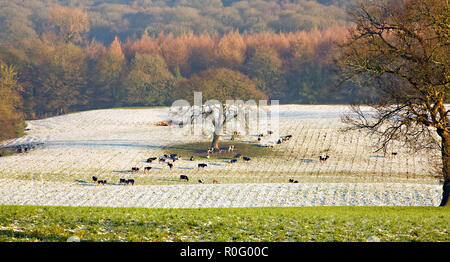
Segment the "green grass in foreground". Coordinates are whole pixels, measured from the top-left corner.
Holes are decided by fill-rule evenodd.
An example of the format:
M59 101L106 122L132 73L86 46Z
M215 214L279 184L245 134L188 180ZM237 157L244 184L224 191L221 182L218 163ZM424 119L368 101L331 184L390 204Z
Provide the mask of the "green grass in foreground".
M368 241L377 238L383 241L450 241L450 209L434 207L310 207L276 208L169 209L82 207L4 206L0 206L0 241L66 241L69 236L77 236L83 241L202 241L206 242L259 241L275 242L284 241Z

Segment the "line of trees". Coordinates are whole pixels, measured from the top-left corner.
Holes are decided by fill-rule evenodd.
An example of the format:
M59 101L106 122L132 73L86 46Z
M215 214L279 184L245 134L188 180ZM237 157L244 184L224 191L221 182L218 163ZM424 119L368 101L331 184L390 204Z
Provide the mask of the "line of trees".
M157 36L160 32L173 33L178 36L183 33L192 32L199 34L207 33L212 34L217 33L221 35L225 34L232 30L236 30L240 32L257 33L269 31L274 32L285 32L308 31L315 29L321 30L335 25L344 26L349 23L346 9L356 4L358 0L188 0L50 0L7 0L0 3L0 45L4 43L13 43L22 39L36 38L54 26L54 22L66 16L76 17L64 11L60 7L78 8L87 14L82 25L89 23L89 31L79 31L89 39L96 39L104 44L112 42L115 36L125 39L135 36L140 36L145 29L152 36ZM77 37L69 33L76 27L71 28L67 24L57 29L65 33L66 38Z
M370 93L362 89L343 89L338 92L334 90L335 75L333 58L336 51L334 42L344 37L346 28L336 27L321 31L315 30L310 32L242 34L234 30L222 36L205 34L199 35L188 33L177 36L162 33L156 37L152 37L145 33L139 38L121 42L117 36L108 47L94 40L85 45L77 44L79 34L58 29L35 40L24 40L14 46L6 46L0 50L0 60L16 69L23 99L23 108L26 118L37 118L88 109L128 106L170 105L174 100L188 97L187 86L191 92L199 82L199 78L206 78L218 72L227 72L227 77L246 80L241 82L241 94L253 89L261 96L279 100L283 103L347 103Z
M155 19L116 30L117 36L105 45L105 39L110 38L112 26L104 29L108 36L102 35L99 31L98 19L107 19L94 11L100 6L123 6L125 11L120 13L120 17L155 14L168 15L179 7L186 5L185 1L130 1L108 1L99 5L91 1L31 1L9 1L0 7L0 61L2 65L2 111L2 139L20 135L24 125L22 119L33 119L52 116L81 110L127 106L142 106L169 105L176 99L189 99L195 91L203 91L205 96L221 100L231 98L278 99L282 103L347 103L373 93L366 88L334 90L335 75L333 58L336 52L334 42L343 39L347 31L344 26L312 26L303 31L293 30L246 30L240 22L228 28L235 28L225 33L225 29L200 31L191 27L181 31L160 28L154 24ZM202 9L205 16L215 8L221 12L252 10L260 16L263 9L281 19L289 6L300 12L307 10L313 13L323 4L335 7L343 3L337 1L254 1L223 1L215 7L214 1L199 1L193 9ZM140 32L138 37L120 38L122 30ZM182 25L177 14L170 25ZM253 15L240 13L241 18ZM136 25L148 25L142 28Z

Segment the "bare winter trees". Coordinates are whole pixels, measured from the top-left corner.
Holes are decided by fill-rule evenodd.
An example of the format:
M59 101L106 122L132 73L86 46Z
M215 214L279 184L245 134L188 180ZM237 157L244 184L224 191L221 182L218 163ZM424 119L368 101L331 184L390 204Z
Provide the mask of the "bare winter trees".
M374 85L378 94L377 98L369 102L374 111L371 115L364 114L358 106L353 107L356 117L347 116L344 120L353 128L364 129L379 135L379 149L386 148L390 142L400 139L410 145L425 148L436 138L441 150L442 168L444 183L442 205L449 205L450 179L450 138L449 111L444 103L450 101L449 65L450 45L450 19L449 2L440 0L400 0L381 3L374 1L364 4L356 11L352 13L356 26L350 30L349 40L343 45L343 52L339 59L342 71L340 75L343 81L356 79Z

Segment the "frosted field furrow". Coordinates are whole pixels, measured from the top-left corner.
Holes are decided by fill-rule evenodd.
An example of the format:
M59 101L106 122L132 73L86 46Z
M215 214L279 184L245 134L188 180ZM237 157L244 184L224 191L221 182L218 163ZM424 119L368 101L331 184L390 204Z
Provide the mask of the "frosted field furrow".
M399 154L395 158L389 153L375 152L372 143L376 138L357 131L346 133L339 132L343 125L339 118L349 110L347 106L299 105L284 105L279 107L280 125L280 135L293 135L292 139L274 147L272 157L253 158L247 163L228 164L225 160L198 159L187 162L188 155L176 162L172 171L167 165L156 163L145 163L146 158L163 155L165 146L209 140L211 138L182 135L179 130L172 131L171 127L157 127L155 123L168 119L168 108L94 110L27 122L28 136L4 142L4 146L34 143L43 143L36 150L23 154L0 158L0 203L36 205L130 206L151 207L229 207L254 206L341 205L437 205L440 197L439 179L433 173L435 162L430 152L411 153L400 146L391 149ZM134 178L137 184L132 187L118 186L119 178ZM92 175L108 181L105 187L91 185ZM152 166L151 172L131 173L131 167L142 168ZM325 154L331 156L326 162L320 163L319 156ZM190 182L179 181L179 175L189 175ZM257 142L254 133L242 140ZM207 163L208 167L203 170L197 170L198 163ZM298 184L287 183L290 178L298 180ZM205 185L196 184L198 179L205 180ZM211 185L213 179L219 180L219 185ZM263 137L268 141L277 139Z

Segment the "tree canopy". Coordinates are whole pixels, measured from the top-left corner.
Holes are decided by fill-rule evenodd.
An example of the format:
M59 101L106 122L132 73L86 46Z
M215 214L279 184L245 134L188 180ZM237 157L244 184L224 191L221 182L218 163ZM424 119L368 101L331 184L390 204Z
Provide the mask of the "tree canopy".
M445 104L450 101L450 69L449 65L450 53L450 10L448 1L434 0L401 0L380 3L373 1L363 5L352 14L356 25L352 28L347 42L343 44L344 49L339 60L342 70L340 75L343 81L356 80L371 84L379 95L375 100L369 101L375 113L367 116L355 106L356 119L348 116L345 120L354 128L367 130L379 136L379 147L386 150L393 141L399 140L416 149L429 148L437 143L441 151L442 173L444 180L444 193L441 205L449 205L448 200L450 189L450 132L449 111Z

